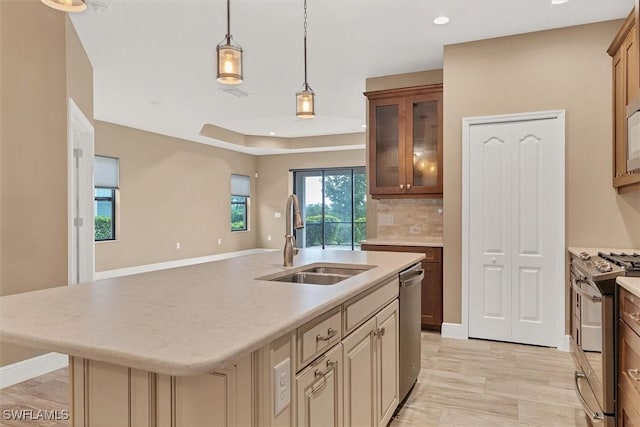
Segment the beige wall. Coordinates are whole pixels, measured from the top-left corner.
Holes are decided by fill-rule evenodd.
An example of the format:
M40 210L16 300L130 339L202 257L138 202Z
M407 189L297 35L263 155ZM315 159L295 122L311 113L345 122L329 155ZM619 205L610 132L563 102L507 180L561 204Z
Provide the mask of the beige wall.
M120 158L120 210L116 220L119 224L117 241L96 243L96 271L100 271L247 249L256 247L256 200L251 200L251 230L246 232L230 232L230 176L232 173L252 176L252 195L257 194L254 175L256 171L256 157L249 155L103 122L95 121L95 154ZM176 249L176 242L181 242L181 250ZM218 245L217 238L222 238L222 245Z
M66 74L67 96L73 99L76 104L87 118L92 122L93 120L93 69L85 50L73 25L67 15L65 22L66 44L66 59L67 67Z
M272 248L280 248L284 246L285 223L285 209L288 196L292 190L292 182L290 169L304 169L334 167L365 166L365 149L339 151L291 154L261 156L257 158L258 172L257 186L259 195L258 206L258 223L259 235L256 240L259 247ZM281 212L281 218L274 218L275 212ZM268 241L267 236L272 235L272 240Z
M443 83L443 69L437 69L393 75L367 78L365 84L367 92L436 84ZM370 198L367 204L367 238L392 238L391 235L395 237L401 234L397 227L393 230L384 228L380 229L377 222L377 218L379 214L386 214L392 204L391 209L400 213L404 212L409 213L411 209L416 208L409 202L403 202L398 200L384 203L382 207L379 202ZM424 215L425 223L437 224L437 228L442 228L443 217L439 213L434 222L432 215L434 212L428 209L420 209ZM369 172L367 169L367 185L369 185ZM368 104L366 108L367 120L368 124ZM368 144L366 156L368 160ZM366 139L369 138L367 129ZM430 231L435 227L428 227ZM441 230L438 234L442 236ZM438 203L443 203L440 199ZM384 231L380 235L379 231ZM384 233L388 231L391 233Z
M0 4L0 68L2 97L1 158L1 257L0 295L5 295L67 284L67 226L66 155L67 151L66 110L65 15L46 7L36 0L2 0ZM0 366L38 354L32 350L4 344L0 349Z
M444 215L444 321L458 323L461 318L461 123L462 117L560 109L566 109L566 246L609 247L640 247L640 193L618 195L611 185L612 131L611 60L606 50L623 21L611 21L587 25L448 46L444 49Z

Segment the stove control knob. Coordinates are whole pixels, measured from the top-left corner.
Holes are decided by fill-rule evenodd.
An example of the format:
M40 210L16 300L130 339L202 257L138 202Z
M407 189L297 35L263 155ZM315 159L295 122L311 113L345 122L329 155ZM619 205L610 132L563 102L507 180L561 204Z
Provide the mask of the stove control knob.
M592 256L588 253L586 252L582 252L579 254L579 258L582 260L586 261L590 259L591 257Z
M610 263L605 261L601 262L602 263L597 264L596 268L601 272L608 272L612 271L612 267Z

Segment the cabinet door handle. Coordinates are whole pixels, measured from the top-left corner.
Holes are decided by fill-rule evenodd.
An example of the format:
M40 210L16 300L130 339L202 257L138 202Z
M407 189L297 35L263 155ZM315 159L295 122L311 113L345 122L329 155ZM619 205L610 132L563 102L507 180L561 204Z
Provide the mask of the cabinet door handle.
M404 184L400 184L400 189L404 189Z
M628 368L627 373L632 380L636 381L640 381L640 376L638 367L634 369L629 369Z
M384 336L385 332L385 327L381 327L383 328L378 328L378 329L374 331L374 336L379 337L380 337Z
M411 184L407 184L407 188L408 190L411 189Z
M316 337L316 341L328 341L334 337L336 335L337 331L331 328L328 328L326 336L321 336L319 333Z
M640 312L635 312L637 313L627 313L631 319L637 322L640 322Z
M316 378L319 377L323 377L325 376L333 370L335 366L335 362L328 360L327 359L326 366L327 367L324 371L317 369L315 370L314 374Z

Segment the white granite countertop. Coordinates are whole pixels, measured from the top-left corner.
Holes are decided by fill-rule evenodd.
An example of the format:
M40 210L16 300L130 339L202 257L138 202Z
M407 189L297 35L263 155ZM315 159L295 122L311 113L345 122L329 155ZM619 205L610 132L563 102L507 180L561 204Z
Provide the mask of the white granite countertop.
M295 267L282 268L282 252L271 252L178 268L98 281L88 284L61 287L0 297L0 339L15 343L121 365L172 375L194 375L229 366L238 359L255 350L420 260L425 256L416 254L349 251L327 251L307 249L294 258ZM254 279L317 262L360 264L377 266L370 270L331 286L270 282Z
M640 298L640 277L631 277L621 276L616 279L617 284L624 288L636 296Z
M593 255L597 255L598 252L614 252L618 253L622 252L629 253L640 253L640 249L633 249L625 248L627 249L615 248L595 248L573 247L568 247L568 251L575 256L579 256L580 252L586 252L593 256Z
M381 245L390 246L407 246L430 247L444 247L442 239L437 239L429 238L420 240L418 239L383 239L374 238L360 241L361 244Z

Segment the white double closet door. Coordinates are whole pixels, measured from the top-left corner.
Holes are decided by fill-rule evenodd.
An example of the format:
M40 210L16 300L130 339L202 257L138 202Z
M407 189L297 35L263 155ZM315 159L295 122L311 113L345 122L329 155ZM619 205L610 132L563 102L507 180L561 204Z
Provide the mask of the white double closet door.
M469 337L548 346L557 346L557 324L559 306L557 286L563 287L560 271L563 267L564 199L564 118L499 123L473 124L469 126L469 196L469 248L468 277Z

